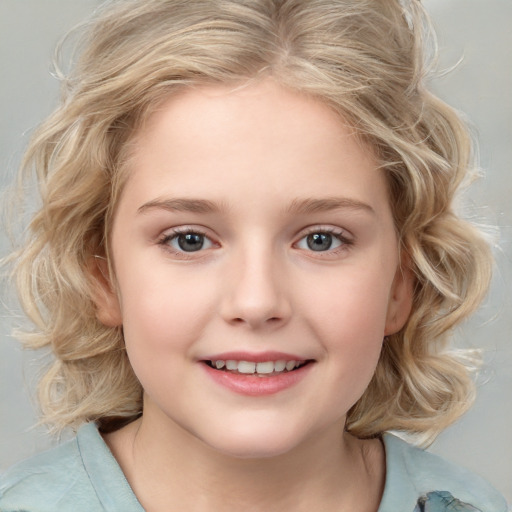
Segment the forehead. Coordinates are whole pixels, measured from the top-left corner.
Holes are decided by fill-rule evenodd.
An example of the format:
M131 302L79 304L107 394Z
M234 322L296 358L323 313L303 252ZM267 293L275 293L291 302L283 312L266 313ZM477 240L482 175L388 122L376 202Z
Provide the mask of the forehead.
M382 172L378 170L372 150L361 142L354 129L337 113L321 101L282 87L270 80L237 88L222 86L203 86L186 89L167 99L149 116L134 138L128 183L141 195L156 197L163 194L192 196L207 195L208 199L229 201L230 192L258 200L258 191L263 190L268 197L276 192L288 192L290 197L307 195L327 197L336 192L362 196L381 195L386 186Z
M325 140L331 140L350 137L354 143L364 146L365 153L371 153L370 148L358 138L356 130L337 112L321 99L280 85L271 79L267 78L260 81L244 83L236 85L199 85L183 87L156 106L136 133L136 141L145 144L165 131L167 137L180 137L182 143L187 134L194 134L194 145L211 143L218 150L229 147L229 142L239 142L243 138L252 143L259 142L271 147L291 139L296 140L310 139L313 144L318 136ZM257 141L254 136L259 129L261 135ZM218 146L215 139L222 139L224 143ZM198 139L199 134L205 136Z

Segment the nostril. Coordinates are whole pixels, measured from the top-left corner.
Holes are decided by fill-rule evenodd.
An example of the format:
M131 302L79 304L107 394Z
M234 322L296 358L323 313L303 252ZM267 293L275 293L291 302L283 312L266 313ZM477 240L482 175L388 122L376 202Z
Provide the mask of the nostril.
M266 323L268 324L269 323L273 324L282 321L282 318L278 317L271 317L261 322L259 321L255 322L250 319L246 320L246 319L240 317L236 317L231 320L233 323L240 324L260 324L262 325Z

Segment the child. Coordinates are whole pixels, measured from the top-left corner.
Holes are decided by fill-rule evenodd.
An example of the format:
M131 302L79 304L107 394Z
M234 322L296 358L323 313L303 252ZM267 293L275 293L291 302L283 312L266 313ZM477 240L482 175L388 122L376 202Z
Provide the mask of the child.
M128 0L106 4L92 25L60 106L34 137L25 159L25 173L36 168L43 204L32 220L30 237L18 254L14 271L22 304L37 328L25 338L29 347L51 347L56 361L39 384L43 418L57 429L77 428L77 438L11 469L0 482L0 511L290 510L299 511L506 511L504 500L479 478L403 442L387 431L403 431L427 443L469 407L473 390L465 364L442 350L452 329L475 309L487 290L491 267L489 250L478 232L454 214L451 201L469 171L470 143L463 125L450 109L424 89L425 65L422 49L427 42L427 21L417 1L279 0Z

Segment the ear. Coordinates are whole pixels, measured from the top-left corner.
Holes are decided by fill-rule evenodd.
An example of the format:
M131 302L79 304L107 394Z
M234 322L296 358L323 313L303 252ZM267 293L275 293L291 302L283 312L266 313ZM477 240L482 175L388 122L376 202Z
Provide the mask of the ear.
M397 270L395 275L390 293L384 335L389 335L394 334L400 330L404 326L408 319L411 312L414 294L414 276L409 263L408 258L404 260Z
M103 324L108 327L117 327L122 325L122 315L119 300L113 285L110 275L109 267L106 258L99 256L92 256L89 261L88 268L91 280L92 295L92 299L96 307L96 318Z

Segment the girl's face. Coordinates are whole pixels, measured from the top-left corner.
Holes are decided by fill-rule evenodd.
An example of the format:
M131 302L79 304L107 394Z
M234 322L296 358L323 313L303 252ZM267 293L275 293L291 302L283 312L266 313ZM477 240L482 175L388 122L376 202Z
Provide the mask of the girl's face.
M400 272L397 240L383 171L378 170L371 151L357 140L352 129L323 104L267 81L234 91L221 87L200 87L173 97L153 114L137 135L127 181L113 222L112 247L117 295L108 291L99 302L99 318L109 325L122 324L130 362L145 391L144 420L162 427L187 433L219 451L239 457L261 457L285 453L322 434L341 435L347 412L363 393L374 373L384 336L402 328L412 304L410 274Z

